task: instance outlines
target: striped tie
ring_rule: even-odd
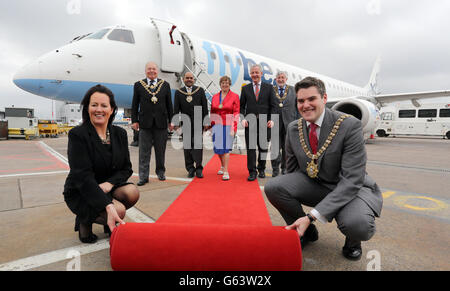
[[[255,83],[255,93],[256,101],[258,101],[259,97],[260,90],[259,85],[258,83]]]

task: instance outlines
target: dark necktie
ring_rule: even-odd
[[[316,124],[312,123],[310,125],[310,129],[309,138],[312,151],[314,155],[317,154],[318,143],[318,139],[316,130],[318,126]]]
[[[281,88],[280,86],[280,97],[284,97],[284,88]]]

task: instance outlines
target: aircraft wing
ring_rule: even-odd
[[[436,98],[443,97],[450,97],[450,90],[446,90],[444,91],[423,92],[413,93],[394,94],[384,95],[378,95],[371,97],[373,98],[378,102],[382,104],[387,103],[397,102],[400,101],[412,101],[422,99]]]

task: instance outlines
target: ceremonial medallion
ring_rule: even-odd
[[[311,153],[306,144],[305,138],[303,132],[303,118],[298,120],[298,126],[300,141],[302,147],[307,157],[311,159],[311,162],[307,163],[306,171],[309,177],[313,179],[318,178],[319,172],[318,163],[319,159],[324,153],[332,142],[338,131],[342,122],[351,115],[342,115],[336,122],[331,132],[322,148],[315,154]]]
[[[160,80],[157,84],[152,86],[148,86],[145,82],[141,80],[140,82],[141,84],[148,93],[152,96],[151,101],[155,104],[159,101],[157,97],[156,99],[156,96],[160,91],[165,81],[164,80]],[[153,89],[158,88],[156,92],[152,92],[151,90],[155,90]]]
[[[190,96],[186,98],[186,101],[189,103],[191,103],[193,100],[192,96]]]
[[[283,103],[280,103],[279,106],[281,108],[285,107],[284,106]]]
[[[307,164],[307,170],[306,168],[307,173],[310,178],[315,179],[318,177],[319,170],[317,165],[316,160],[312,160],[311,162]]]

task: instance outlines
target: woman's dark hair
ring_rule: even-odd
[[[94,93],[101,93],[105,94],[109,96],[110,104],[110,105],[113,110],[113,112],[110,117],[108,122],[108,126],[111,125],[114,120],[118,110],[114,97],[114,95],[111,90],[104,86],[99,84],[89,89],[85,95],[81,103],[82,109],[82,114],[83,124],[91,120],[90,119],[89,112],[89,108],[91,97]]]

